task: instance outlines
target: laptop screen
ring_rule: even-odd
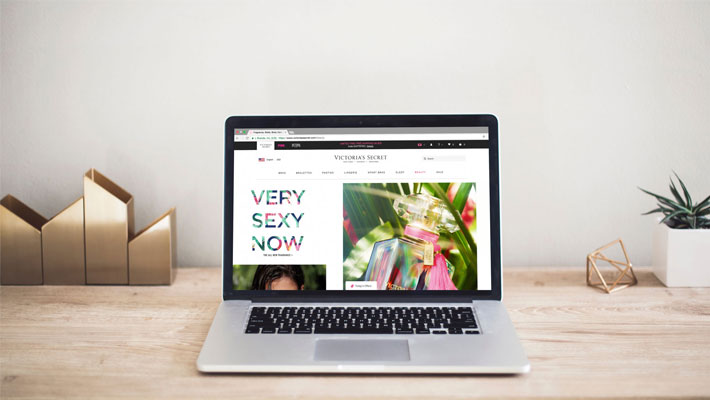
[[[233,128],[233,213],[231,290],[278,290],[415,291],[450,290],[491,291],[491,204],[489,160],[489,132],[487,127],[358,127],[336,128]]]

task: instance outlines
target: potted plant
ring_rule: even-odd
[[[689,192],[681,179],[674,173],[682,190],[682,196],[672,178],[669,186],[672,197],[664,197],[639,188],[656,199],[658,207],[644,214],[660,213],[664,215],[653,234],[653,269],[656,276],[668,287],[710,287],[710,196],[699,202],[694,204]]]

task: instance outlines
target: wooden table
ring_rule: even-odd
[[[660,284],[648,269],[636,268],[639,285],[610,295],[585,286],[583,268],[510,268],[505,270],[505,301],[532,364],[532,373],[522,376],[432,376],[202,375],[196,371],[195,362],[220,300],[220,270],[216,268],[181,268],[171,287],[61,286],[0,287],[0,343],[1,397],[85,397],[196,398],[200,397],[265,398],[425,398],[453,399],[475,397],[501,398],[660,397],[710,397],[710,289],[667,289]]]

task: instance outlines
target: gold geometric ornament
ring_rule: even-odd
[[[99,172],[92,168],[83,175],[83,188],[84,194],[49,220],[44,217],[16,198],[9,194],[0,200],[0,285],[77,285],[81,284],[140,285],[171,285],[177,273],[177,238],[176,209],[172,208],[138,233],[134,235],[134,201],[131,194]]]
[[[587,277],[587,285],[597,288],[609,294],[636,284],[637,279],[633,271],[632,266],[624,245],[621,239],[617,239],[599,248],[587,255],[586,265]],[[607,256],[604,252],[611,248],[618,243],[626,261],[619,261]],[[614,268],[612,269],[600,269],[603,262]]]

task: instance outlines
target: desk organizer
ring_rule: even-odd
[[[93,168],[84,174],[83,181],[84,195],[49,220],[9,194],[0,201],[0,281],[3,285],[26,284],[109,284],[118,285],[151,284],[168,285],[172,283],[176,274],[177,258],[177,233],[175,208],[171,209],[134,236],[134,219],[133,196]]]

